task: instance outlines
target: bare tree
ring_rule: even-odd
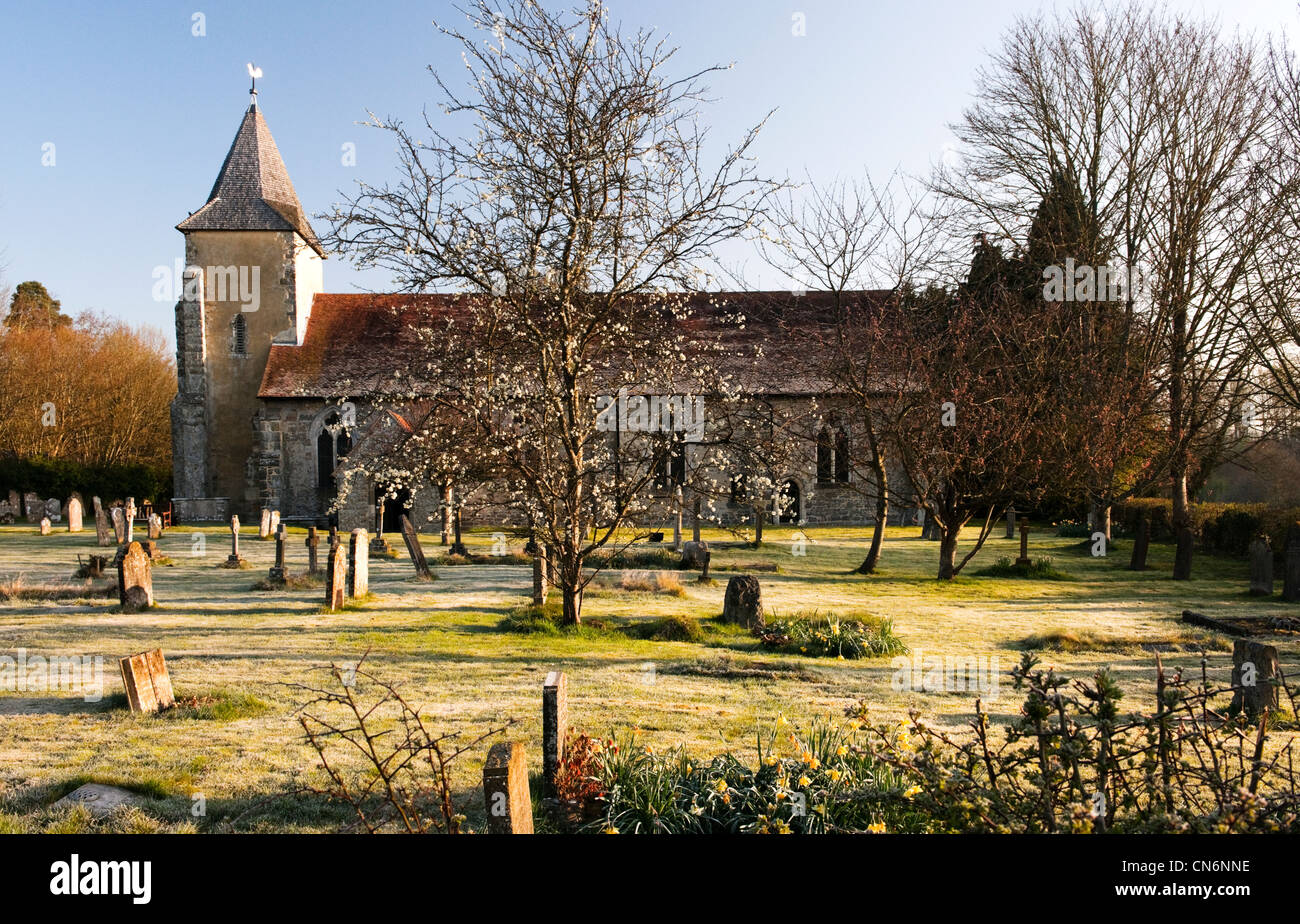
[[[529,0],[479,1],[466,9],[469,30],[442,29],[462,47],[469,81],[464,95],[434,75],[443,98],[444,124],[462,125],[464,136],[453,139],[426,115],[427,140],[418,139],[399,122],[372,119],[397,142],[401,178],[395,185],[363,186],[333,213],[330,243],[365,265],[386,266],[412,292],[447,285],[468,293],[458,315],[430,318],[423,333],[426,347],[412,362],[412,376],[432,385],[432,399],[466,422],[466,451],[505,476],[515,511],[530,521],[556,566],[566,623],[579,622],[583,589],[593,574],[583,564],[653,500],[656,478],[684,418],[695,409],[681,398],[724,391],[712,378],[708,338],[692,327],[690,301],[676,292],[700,288],[715,245],[749,231],[770,190],[746,158],[758,126],[708,166],[699,117],[712,67],[677,78],[668,72],[674,50],[647,32],[624,35],[595,0],[569,13],[552,13]],[[657,413],[655,427],[611,436],[598,403],[621,389],[638,398],[637,410]]]

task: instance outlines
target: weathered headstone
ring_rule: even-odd
[[[517,742],[500,742],[491,746],[483,771],[483,787],[489,832],[495,834],[533,834],[532,809],[524,744]]]
[[[340,543],[330,549],[327,559],[327,566],[325,596],[326,607],[331,610],[340,610],[346,602],[347,590],[348,558],[347,551]]]
[[[340,540],[337,526],[331,525],[329,528],[329,548],[332,549],[336,547],[340,544]]]
[[[1271,596],[1274,588],[1273,569],[1273,552],[1267,537],[1261,535],[1254,539],[1250,546],[1250,594],[1254,596]]]
[[[49,518],[45,517],[40,521],[39,528],[40,535],[45,536],[49,536],[52,531],[52,526]]]
[[[122,507],[113,507],[111,513],[116,544],[122,544],[126,542],[127,532],[125,514]]]
[[[286,579],[285,562],[285,548],[287,537],[286,528],[280,524],[276,537],[275,561],[268,574],[268,581],[284,583]]]
[[[725,593],[722,617],[724,622],[736,623],[749,628],[762,627],[764,623],[761,599],[761,589],[757,577],[750,575],[738,575],[729,579]]]
[[[45,501],[44,510],[44,515],[53,522],[57,522],[61,520],[62,516],[62,506],[59,500],[55,498],[50,498]]]
[[[271,515],[270,530],[273,538],[277,535],[279,531],[281,516],[279,510],[272,510]]]
[[[17,517],[17,513],[9,503],[7,499],[0,498],[0,523],[13,523]]]
[[[1028,538],[1030,530],[1028,523],[1023,523],[1019,525],[1020,535],[1020,549],[1019,556],[1016,561],[1016,565],[1027,566],[1031,564],[1028,552]]]
[[[173,689],[161,648],[120,659],[119,664],[131,712],[155,712],[176,704]]]
[[[1129,570],[1136,571],[1142,571],[1146,569],[1146,564],[1149,547],[1150,533],[1150,521],[1146,514],[1142,514],[1139,519],[1134,545],[1129,564]]]
[[[352,531],[350,542],[350,566],[348,571],[347,588],[348,595],[353,598],[364,597],[368,592],[368,561],[369,557],[368,534],[365,529],[356,529]]]
[[[533,592],[532,601],[535,606],[544,606],[550,589],[549,574],[546,551],[544,546],[539,545],[533,559]]]
[[[57,809],[70,808],[78,806],[84,807],[94,818],[106,818],[121,806],[140,806],[144,800],[140,794],[120,787],[96,783],[88,783],[79,787],[54,803],[52,808]]]
[[[564,755],[565,740],[568,730],[568,699],[567,676],[563,671],[549,671],[545,679],[543,690],[543,773],[548,789],[553,789],[556,773]]]
[[[320,573],[318,556],[319,538],[316,526],[309,527],[305,543],[308,550],[308,574],[313,576]]]
[[[67,528],[69,533],[78,533],[82,531],[83,527],[83,510],[81,500],[74,496],[69,501],[66,508],[67,518]]]
[[[236,515],[231,517],[230,529],[231,535],[231,552],[225,563],[225,567],[232,568],[239,568],[244,562],[240,554],[239,543],[239,536],[240,522],[239,517]]]
[[[137,508],[133,497],[128,497],[124,508],[125,542],[129,543],[133,541],[133,535],[134,523],[137,512]]]
[[[32,492],[24,493],[23,500],[23,506],[26,522],[33,524],[37,524],[44,515],[44,503],[38,495]]]
[[[1176,539],[1175,561],[1173,575],[1173,580],[1190,580],[1194,537],[1192,529],[1186,525],[1177,530]]]
[[[123,609],[131,611],[145,609],[153,605],[154,601],[151,574],[152,566],[149,556],[137,541],[127,544],[125,551],[117,565],[119,598]]]
[[[1280,678],[1278,651],[1275,646],[1267,645],[1248,639],[1234,639],[1232,682],[1234,693],[1231,707],[1234,712],[1244,710],[1248,716],[1255,717],[1266,707],[1271,713],[1277,710],[1279,699],[1277,682]]]
[[[1006,516],[1006,530],[1004,539],[1014,539],[1016,531],[1016,512],[1014,507],[1009,507]]]
[[[21,516],[23,511],[22,504],[22,497],[17,491],[12,489],[8,491],[8,505],[15,517]]]
[[[112,538],[110,534],[110,526],[108,516],[104,509],[100,498],[96,495],[93,499],[93,504],[96,527],[97,543],[101,548],[112,544]]]
[[[702,569],[710,551],[707,542],[700,540],[694,540],[684,543],[679,567],[688,570]]]
[[[271,511],[267,508],[262,508],[259,525],[259,539],[264,540],[268,540],[272,537],[271,524]]]
[[[408,516],[403,514],[400,520],[402,536],[410,559],[418,576],[422,578],[430,578],[431,574],[416,531]]]
[[[151,513],[148,518],[148,529],[147,533],[148,539],[155,541],[160,540],[163,532],[163,526],[161,517],[155,513]]]

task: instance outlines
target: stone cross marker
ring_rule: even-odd
[[[1247,715],[1253,718],[1266,708],[1271,712],[1277,711],[1279,701],[1277,681],[1279,677],[1278,648],[1247,639],[1235,639],[1234,643],[1232,677],[1234,694],[1231,708],[1235,711],[1244,709]]]
[[[388,555],[392,550],[383,533],[383,521],[385,505],[385,501],[382,497],[377,500],[375,511],[375,521],[374,536],[370,544],[370,553],[377,555]]]
[[[112,507],[112,518],[115,540],[117,544],[122,544],[126,542],[127,532],[125,522],[125,514],[122,507]]]
[[[1274,588],[1273,569],[1273,553],[1268,538],[1264,536],[1259,536],[1250,544],[1250,594],[1254,596],[1271,596]]]
[[[416,531],[408,516],[404,514],[400,518],[402,536],[409,556],[415,568],[416,574],[422,578],[430,578],[431,574]]]
[[[173,689],[161,648],[120,659],[119,664],[131,712],[155,712],[175,705]]]
[[[150,558],[138,542],[132,542],[127,545],[125,553],[117,564],[119,597],[122,608],[127,611],[134,611],[146,609],[154,604]]]
[[[285,548],[287,536],[286,528],[281,523],[277,532],[276,537],[275,564],[269,569],[268,580],[276,582],[284,582],[286,578],[285,565]]]
[[[123,513],[124,517],[125,531],[125,542],[129,543],[133,541],[133,534],[134,522],[137,510],[134,497],[128,497]]]
[[[483,771],[483,790],[490,834],[533,834],[532,809],[524,744],[517,742],[499,742],[491,747]]]
[[[40,521],[39,528],[40,535],[47,536],[51,534],[52,528],[50,519],[46,517]]]
[[[568,731],[568,691],[566,674],[561,671],[549,671],[545,679],[543,690],[543,774],[548,789],[553,790],[557,770],[564,756],[565,739]]]
[[[268,540],[272,537],[271,522],[271,511],[267,508],[262,508],[259,529],[259,539],[264,540]]]
[[[327,608],[332,611],[340,610],[345,604],[347,594],[348,552],[340,543],[330,549],[327,559],[327,572],[325,592],[325,603]]]
[[[66,508],[67,516],[67,528],[69,533],[78,533],[82,531],[83,527],[83,518],[84,514],[81,500],[74,496],[69,501]]]
[[[368,592],[368,561],[369,557],[368,534],[365,529],[356,529],[352,531],[350,542],[350,554],[351,566],[348,571],[347,584],[347,592],[349,596],[355,598],[365,596]]]
[[[110,535],[110,526],[108,517],[102,506],[101,498],[95,496],[93,500],[94,513],[96,525],[97,542],[100,547],[105,547],[112,544],[112,539]]]
[[[225,563],[227,567],[238,568],[243,562],[239,548],[239,536],[240,522],[239,517],[236,515],[231,517],[230,529],[231,535],[231,552]]]
[[[316,575],[320,573],[318,556],[319,538],[316,526],[309,527],[305,544],[308,550],[308,575]]]
[[[533,560],[533,590],[532,603],[536,606],[544,606],[549,592],[548,569],[546,550],[544,546],[539,545]]]
[[[1027,523],[1023,523],[1019,526],[1020,532],[1020,552],[1015,564],[1026,566],[1032,564],[1028,554],[1028,539],[1030,528]]]
[[[762,627],[764,623],[760,584],[757,578],[751,575],[738,575],[729,579],[724,596],[724,604],[722,616],[723,621],[743,625],[748,628]]]

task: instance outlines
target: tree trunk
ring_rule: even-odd
[[[952,581],[955,575],[955,556],[957,548],[957,532],[939,524],[940,536],[940,562],[938,580]]]
[[[765,510],[756,507],[754,511],[755,517],[755,538],[754,545],[756,548],[761,546],[763,542],[763,533],[765,518]]]
[[[879,453],[873,454],[872,467],[877,487],[876,510],[876,520],[873,531],[871,544],[867,556],[857,570],[861,575],[874,573],[879,560],[888,511],[887,472]]]
[[[1099,531],[1103,533],[1108,547],[1112,538],[1112,509],[1110,505],[1103,505],[1099,503],[1093,503],[1091,510],[1092,530],[1095,532]]]
[[[449,482],[442,485],[442,504],[441,545],[446,546],[451,541],[452,523],[452,487]]]
[[[562,625],[581,625],[582,595],[581,591],[571,586],[571,582],[567,578],[562,582],[563,608]]]

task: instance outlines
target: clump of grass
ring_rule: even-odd
[[[662,571],[633,571],[624,573],[618,583],[618,587],[622,590],[630,592],[643,592],[681,597],[685,595],[685,589],[676,574]]]
[[[23,600],[30,601],[62,601],[116,596],[117,590],[113,583],[95,587],[89,580],[74,584],[27,583],[21,575],[4,582],[0,582],[0,602]]]
[[[545,605],[540,607],[533,604],[517,607],[509,612],[498,625],[501,630],[520,634],[567,635],[593,638],[597,637],[615,639],[628,637],[621,633],[611,631],[611,626],[601,619],[584,619],[580,626],[563,625],[563,609],[561,600],[551,598]]]
[[[1015,643],[1012,647],[1033,651],[1049,651],[1065,653],[1150,651],[1171,652],[1228,651],[1232,649],[1231,641],[1221,636],[1209,635],[1176,635],[1164,637],[1106,636],[1087,630],[1056,630],[1048,632],[1034,633]]]
[[[176,706],[159,714],[169,719],[189,719],[224,722],[260,716],[272,710],[268,703],[249,693],[222,689],[203,694],[177,695]]]
[[[807,682],[818,682],[825,679],[822,675],[804,668],[777,663],[754,661],[737,662],[729,653],[716,656],[669,664],[659,668],[660,673],[674,675],[708,677],[730,680],[737,679],[759,679],[771,681],[781,679],[789,679]]]
[[[703,631],[698,621],[693,617],[677,614],[671,614],[656,619],[637,622],[626,628],[628,633],[637,638],[658,641],[671,641],[700,642],[703,637]]]
[[[1007,578],[1017,578],[1041,580],[1067,581],[1074,580],[1074,576],[1055,568],[1052,557],[1039,557],[1028,564],[1019,564],[1008,556],[1002,556],[992,565],[974,571],[975,576]]]
[[[598,550],[590,556],[591,565],[614,570],[674,570],[680,568],[681,554],[668,547],[657,547],[631,547],[614,550],[604,549]]]
[[[894,631],[891,620],[867,616],[842,619],[835,614],[814,611],[810,613],[797,613],[787,618],[776,618],[754,631],[762,647],[791,654],[800,654],[812,657],[832,657],[848,659],[895,656],[907,653],[909,649]]]
[[[474,553],[463,555],[450,553],[442,557],[440,564],[448,565],[480,565],[484,564],[499,565],[532,565],[533,557],[525,553],[517,551],[510,551],[501,555]]]

